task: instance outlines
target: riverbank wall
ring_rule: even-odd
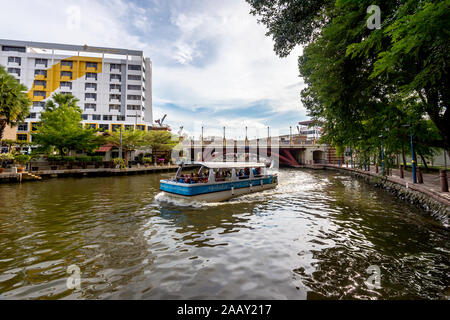
[[[427,212],[435,219],[442,223],[445,227],[449,227],[450,207],[450,201],[444,196],[433,190],[428,189],[425,187],[417,184],[409,183],[406,181],[401,181],[396,177],[388,176],[384,176],[371,172],[355,169],[330,165],[325,165],[324,169],[329,170],[333,170],[349,174],[359,179],[362,179],[372,185],[383,189],[402,200],[412,204]]]

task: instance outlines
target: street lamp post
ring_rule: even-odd
[[[412,158],[412,167],[413,183],[415,184],[417,183],[416,168],[416,161],[414,152],[413,139],[412,127],[409,123],[408,125],[403,125],[403,127],[409,127],[410,131],[410,139]]]
[[[384,153],[384,148],[383,139],[383,135],[382,133],[379,137],[381,138],[381,148],[382,164],[382,175],[385,176],[385,170]]]
[[[122,160],[122,126],[120,126],[120,140],[119,155],[119,159]]]

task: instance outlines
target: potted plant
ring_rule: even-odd
[[[119,158],[115,158],[113,161],[115,168],[125,169],[125,162],[124,160]]]
[[[17,169],[17,171],[18,173],[25,172],[25,167],[27,163],[31,160],[31,156],[22,154],[19,154],[15,156],[14,157],[15,162],[19,164],[19,166]]]
[[[152,161],[152,159],[147,157],[143,157],[145,158],[142,158],[143,164],[144,162],[145,167],[149,167],[149,166]]]

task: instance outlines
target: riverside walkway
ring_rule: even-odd
[[[441,192],[440,178],[439,173],[436,174],[422,173],[423,179],[423,183],[419,184],[420,183],[413,184],[412,172],[404,170],[404,178],[400,178],[400,169],[391,169],[390,175],[386,175],[386,180],[391,182],[424,194],[441,203],[449,207],[450,207],[450,192]],[[370,166],[370,170],[364,171],[364,169],[351,168],[344,165],[339,166],[338,164],[327,164],[323,165],[320,165],[326,168],[349,171],[370,176],[382,177],[381,168],[377,174],[376,167],[372,165]],[[449,178],[447,175],[447,183],[449,182]]]

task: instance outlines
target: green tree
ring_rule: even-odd
[[[128,165],[128,153],[135,150],[147,145],[146,138],[146,132],[138,130],[123,130],[122,133],[122,149],[125,155],[125,165]],[[119,131],[115,131],[107,134],[107,141],[120,149],[120,143],[121,137]]]
[[[450,20],[448,19],[450,0],[438,1],[427,0],[423,1],[409,0],[396,1],[348,0],[326,1],[288,0],[247,0],[253,7],[252,13],[259,16],[268,29],[268,34],[274,38],[276,53],[281,56],[287,56],[296,45],[305,45],[303,54],[299,59],[299,69],[308,87],[302,91],[302,101],[312,118],[324,122],[324,140],[334,145],[356,146],[363,144],[374,153],[379,147],[381,133],[388,149],[393,152],[406,149],[409,144],[409,129],[402,126],[409,123],[413,128],[415,142],[425,155],[433,152],[432,147],[444,147],[450,151],[448,98],[449,60],[449,40]],[[366,24],[368,17],[367,9],[372,3],[381,6],[382,24],[380,29],[370,30]]]
[[[4,130],[7,125],[15,126],[18,123],[24,121],[29,113],[29,107],[31,103],[27,96],[27,88],[19,83],[14,77],[7,73],[3,66],[0,66],[0,142],[2,139]]]
[[[74,150],[86,152],[90,152],[97,148],[102,142],[102,136],[98,136],[94,130],[90,129],[83,129],[81,122],[82,111],[77,105],[78,100],[73,95],[58,94],[53,95],[51,100],[46,104],[44,112],[41,115],[41,120],[38,130],[32,134],[34,142],[39,145],[41,149],[46,150],[53,148],[57,148],[62,158],[69,150]]]
[[[147,132],[145,137],[146,143],[152,150],[153,154],[155,155],[158,153],[164,153],[168,154],[179,142],[178,138],[173,136],[169,131],[163,131],[156,130]]]

